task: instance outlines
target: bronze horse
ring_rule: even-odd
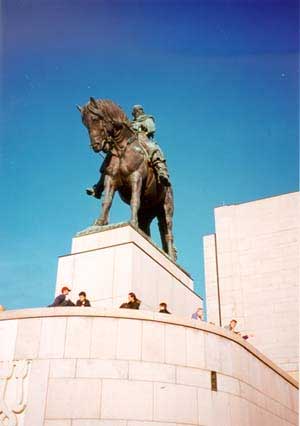
[[[139,228],[150,237],[150,225],[153,219],[157,216],[163,249],[175,262],[176,252],[173,242],[173,234],[172,230],[174,205],[172,187],[166,187],[159,183],[154,171],[149,162],[146,145],[140,140],[147,136],[137,134],[131,127],[130,122],[121,108],[112,101],[90,98],[89,102],[83,107],[78,107],[81,113],[83,123],[89,131],[91,146],[94,152],[98,153],[102,151],[109,153],[109,160],[105,168],[104,189],[104,196],[102,204],[102,211],[100,217],[96,220],[95,225],[108,225],[108,217],[115,191],[119,192],[121,199],[131,207],[131,224]]]

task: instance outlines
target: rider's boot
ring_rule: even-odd
[[[87,188],[86,191],[87,195],[92,196],[98,199],[100,199],[104,190],[104,178],[102,175],[100,179],[94,186],[90,188]]]

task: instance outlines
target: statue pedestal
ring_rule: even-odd
[[[202,304],[202,300],[193,290],[193,282],[190,276],[138,230],[127,223],[103,227],[100,231],[73,237],[71,254],[59,257],[56,290],[58,295],[62,286],[67,285],[72,288],[71,299],[75,302],[80,291],[85,291],[93,307],[103,307],[110,308],[119,307],[121,303],[126,302],[128,293],[133,291],[142,302],[140,309],[146,310],[157,311],[160,302],[166,302],[170,311],[174,314],[189,317]]]

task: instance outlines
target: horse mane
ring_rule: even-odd
[[[119,122],[124,122],[124,121],[128,122],[128,119],[121,107],[112,101],[108,99],[98,99],[96,100],[97,106],[97,108],[104,118],[109,120],[112,119]],[[85,107],[86,110],[88,110],[88,106],[90,105],[90,101]]]

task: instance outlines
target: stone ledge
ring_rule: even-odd
[[[285,372],[259,351],[245,340],[222,328],[205,322],[199,322],[195,320],[189,320],[172,315],[168,315],[145,311],[121,309],[88,308],[72,307],[58,307],[56,308],[37,308],[18,310],[10,310],[0,313],[0,321],[38,318],[57,317],[96,317],[119,318],[142,320],[181,326],[192,329],[201,330],[205,332],[217,335],[234,342],[241,346],[291,384],[298,389],[300,384],[291,376]]]

